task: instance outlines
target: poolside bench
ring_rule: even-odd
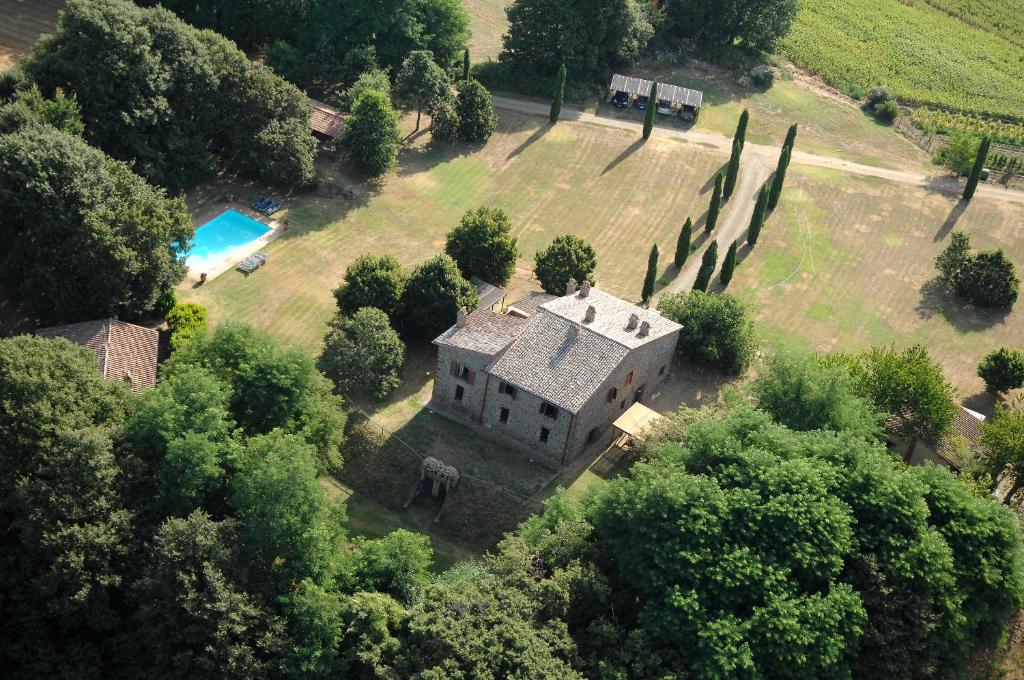
[[[250,274],[251,273],[267,262],[267,255],[261,252],[257,252],[244,259],[237,265],[237,269],[246,274]]]

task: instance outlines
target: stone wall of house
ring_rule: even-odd
[[[630,352],[602,385],[579,411],[571,437],[565,463],[569,462],[589,448],[605,448],[610,442],[613,435],[612,423],[636,401],[637,392],[642,386],[643,390],[642,404],[652,395],[657,387],[669,374],[678,336],[676,332],[653,341]],[[609,391],[615,389],[615,397],[609,400]],[[590,436],[593,429],[595,436]]]
[[[482,422],[484,427],[500,435],[514,440],[552,461],[561,464],[564,449],[572,428],[573,414],[560,408],[556,419],[541,414],[541,405],[545,402],[540,397],[520,389],[515,396],[498,392],[502,381],[492,376],[488,382]],[[549,432],[547,442],[540,442],[541,428],[547,428]],[[507,408],[509,412],[507,422],[501,423],[501,408]]]
[[[445,346],[438,346],[437,364],[431,402],[438,410],[444,410],[478,423],[489,376],[485,370],[492,357],[486,354]],[[462,399],[457,401],[456,396],[458,387],[462,387]],[[473,372],[468,376],[462,374],[463,366]]]

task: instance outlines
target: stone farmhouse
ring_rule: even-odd
[[[468,314],[461,309],[455,325],[433,340],[438,349],[438,364],[430,408],[453,418],[476,424],[500,439],[556,465],[567,465],[588,448],[609,443],[612,433],[611,424],[633,403],[642,402],[668,374],[681,326],[648,309],[623,301],[584,282],[580,287],[571,279],[565,296],[558,297],[536,292],[511,305],[505,314],[482,308]]]
[[[123,381],[136,392],[142,387],[152,387],[156,386],[159,345],[159,332],[155,329],[140,326],[115,319],[104,319],[38,329],[35,335],[50,339],[61,337],[91,350],[96,356],[98,369],[108,380]]]

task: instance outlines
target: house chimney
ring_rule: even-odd
[[[585,320],[584,318],[585,323],[593,322],[596,316],[596,310],[595,306],[591,305],[587,309],[585,315]]]
[[[638,336],[640,337],[644,337],[648,335],[650,330],[650,323],[647,321],[643,321],[640,325]]]
[[[635,313],[631,313],[628,321],[626,329],[631,330],[635,329],[639,323],[639,316]]]
[[[566,291],[565,295],[571,295],[575,293],[577,289],[577,283],[574,278],[570,277],[567,284]]]
[[[588,297],[591,289],[591,285],[588,281],[584,280],[580,287],[580,297],[584,298]]]
[[[467,307],[460,307],[457,312],[456,323],[456,328],[462,328],[465,326],[467,314]]]

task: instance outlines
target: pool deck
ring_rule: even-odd
[[[230,271],[243,259],[275,239],[287,229],[287,225],[268,216],[251,209],[248,205],[237,201],[225,201],[213,205],[193,214],[193,222],[198,225],[203,225],[229,210],[234,210],[269,227],[271,231],[267,232],[256,239],[241,245],[229,251],[225,256],[201,270],[197,269],[189,269],[186,278],[195,283],[201,282],[201,273],[206,273],[208,282],[225,272]]]

